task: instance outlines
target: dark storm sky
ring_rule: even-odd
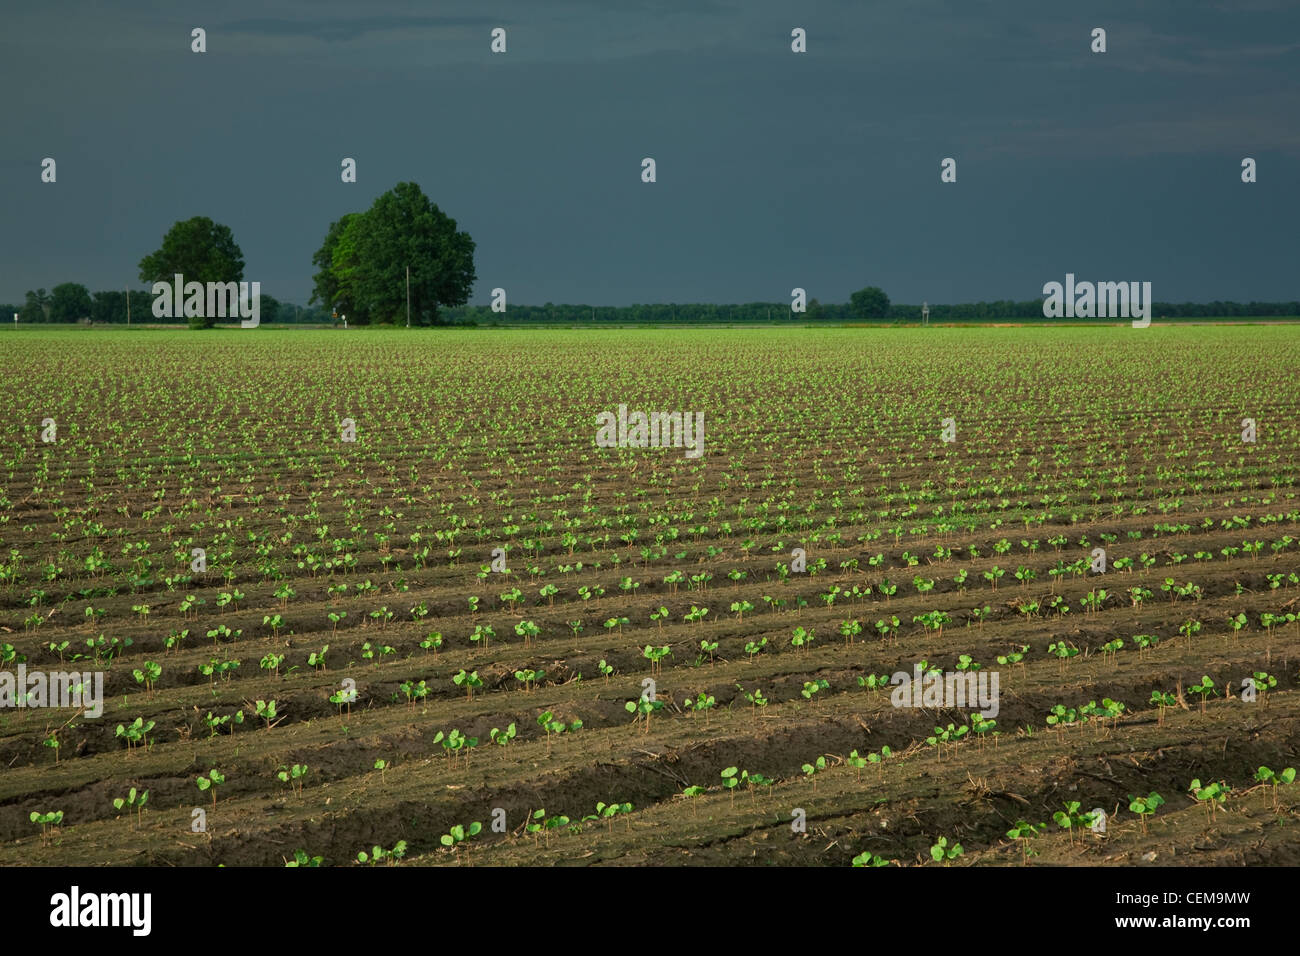
[[[795,285],[827,303],[874,283],[902,302],[1035,298],[1049,279],[1147,280],[1157,300],[1290,299],[1300,296],[1297,219],[1300,202],[1300,3],[1290,0],[1072,2],[944,0],[554,0],[399,3],[350,0],[5,4],[0,52],[5,102],[0,170],[0,301],[21,302],[24,290],[74,280],[95,289],[140,285],[136,267],[175,220],[204,214],[230,226],[246,257],[245,277],[281,299],[307,301],[312,257],[330,222],[403,180],[413,180],[477,242],[475,304],[502,285],[512,302],[786,301]],[[1246,155],[1259,161],[1258,183],[1242,184],[1239,165]],[[492,27],[508,29],[508,53],[489,53]],[[342,157],[358,160],[359,183],[340,183]],[[1090,53],[1090,30],[1107,28],[1108,53]],[[807,29],[809,53],[790,52],[791,28]],[[190,53],[190,29],[206,28],[208,53]],[[40,160],[56,158],[58,183],[40,183]],[[957,183],[939,182],[941,158],[957,159]],[[658,183],[639,181],[644,156],[658,161]]]

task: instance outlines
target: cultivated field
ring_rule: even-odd
[[[964,849],[950,864],[1294,864],[1300,861],[1299,786],[1256,782],[1262,766],[1285,778],[1300,745],[1300,504],[1297,500],[1300,328],[1101,328],[316,331],[5,331],[0,340],[5,412],[0,428],[0,669],[104,671],[106,700],[99,720],[65,709],[0,709],[0,864],[282,864],[298,852],[336,866],[399,850],[404,864],[930,864],[939,837]],[[999,675],[1000,709],[988,724],[969,706],[894,707],[885,677],[918,665]],[[679,448],[597,448],[595,416],[623,404],[634,410],[704,413],[704,456],[692,460]],[[1145,820],[1129,803],[1154,792],[1164,799]],[[1110,815],[1103,835],[1083,815],[1097,806]],[[1255,419],[1257,441],[1243,441],[1243,418]]]

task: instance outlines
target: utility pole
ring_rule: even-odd
[[[127,326],[130,327],[130,296],[129,287],[125,287],[127,308]]]
[[[410,285],[409,264],[406,267],[406,327],[410,329]]]

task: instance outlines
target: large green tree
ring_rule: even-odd
[[[92,301],[88,288],[78,283],[62,283],[53,287],[50,294],[49,321],[59,323],[70,323],[92,316]]]
[[[411,324],[438,324],[440,306],[457,306],[466,303],[476,277],[473,261],[475,243],[412,182],[404,182],[378,197],[367,212],[347,216],[332,225],[324,244],[313,259],[318,267],[313,298],[348,315],[357,324],[382,323],[404,324],[406,308],[406,269],[410,269]]]
[[[160,281],[171,282],[175,274],[182,274],[186,282],[237,282],[243,279],[244,259],[230,228],[205,217],[199,216],[174,224],[164,237],[162,245],[158,250],[142,259],[139,265],[139,279],[148,284]],[[208,328],[214,324],[215,317],[190,317],[189,323],[192,328]],[[174,307],[179,311],[180,303],[174,303]]]
[[[334,253],[344,232],[351,220],[362,214],[356,213],[347,213],[338,220],[330,224],[326,237],[322,245],[313,256],[312,261],[317,270],[314,276],[313,292],[308,304],[317,303],[332,313],[337,312],[347,315],[352,308],[352,303],[344,300],[340,288],[340,283],[333,269]]]
[[[20,312],[20,321],[25,324],[49,322],[51,295],[43,287],[34,291],[28,290],[25,294],[25,302]]]
[[[850,303],[854,316],[859,318],[882,319],[888,317],[890,305],[889,297],[878,287],[867,287],[851,294]]]

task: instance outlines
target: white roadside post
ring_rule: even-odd
[[[928,304],[929,303],[923,302],[922,311],[921,309],[922,326],[928,326],[929,313]]]

